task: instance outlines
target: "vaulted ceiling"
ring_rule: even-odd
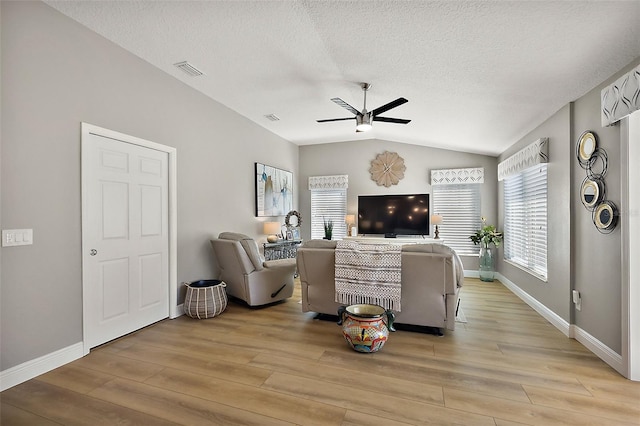
[[[496,156],[566,104],[573,101],[640,56],[640,1],[407,1],[393,0],[313,1],[146,1],[45,1],[49,5],[185,83],[276,134],[299,145],[375,138]],[[386,112],[384,116],[411,119],[409,125],[375,122],[371,132],[355,133],[355,120],[321,123],[315,120],[353,115],[329,99],[339,97],[359,111],[364,106],[360,81],[372,84],[367,96],[368,111],[402,96],[410,102]],[[186,60],[205,74],[194,78],[173,65]],[[264,117],[275,113],[279,122]]]

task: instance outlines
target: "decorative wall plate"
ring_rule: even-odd
[[[378,155],[375,159],[371,161],[371,166],[369,170],[372,179],[380,186],[390,187],[392,185],[397,185],[400,180],[404,178],[404,174],[406,167],[404,164],[404,159],[394,152],[385,151],[384,153]]]

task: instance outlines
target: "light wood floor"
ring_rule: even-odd
[[[497,282],[491,284],[468,278],[463,289],[461,307],[468,321],[442,337],[406,331],[394,332],[383,349],[376,354],[359,354],[348,348],[336,323],[314,320],[313,315],[300,313],[299,289],[288,302],[263,309],[251,309],[232,303],[221,316],[207,320],[195,320],[184,316],[175,320],[167,320],[93,350],[88,356],[1,393],[1,425],[112,425],[217,424],[267,425],[292,424],[306,425],[441,424],[476,425],[640,425],[640,385],[626,380],[574,340],[568,339]]]

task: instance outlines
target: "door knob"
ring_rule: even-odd
[[[97,250],[95,249],[91,249],[90,251],[90,255],[93,256],[95,256],[97,254]]]

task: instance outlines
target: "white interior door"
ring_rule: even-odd
[[[169,155],[165,152],[92,133],[83,134],[83,277],[84,343],[86,350],[153,323],[169,316],[169,232],[168,219]]]

